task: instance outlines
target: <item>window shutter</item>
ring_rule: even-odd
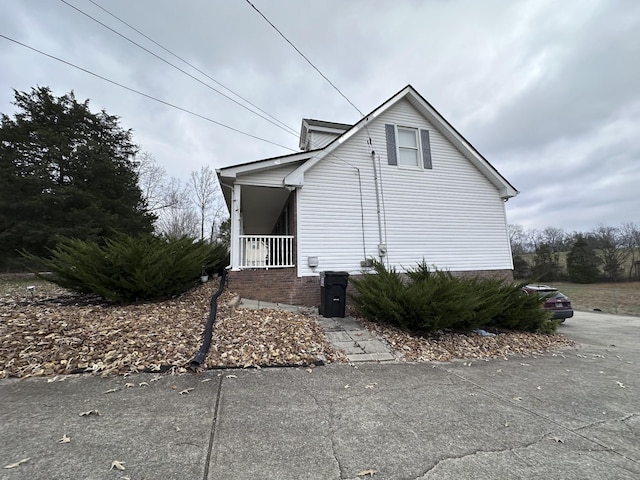
[[[432,169],[432,163],[430,145],[430,140],[429,131],[427,130],[420,129],[420,133],[421,139],[422,149],[423,165],[425,169]]]
[[[385,124],[385,128],[387,148],[387,156],[389,165],[396,165],[398,164],[397,160],[396,147],[395,126],[392,124]]]

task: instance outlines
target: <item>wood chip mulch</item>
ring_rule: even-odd
[[[57,375],[82,372],[101,374],[123,374],[144,371],[164,371],[171,368],[184,371],[201,346],[211,298],[218,286],[218,282],[210,282],[199,286],[177,298],[160,302],[125,305],[112,305],[101,303],[94,298],[72,295],[57,287],[41,283],[29,290],[23,285],[10,289],[4,288],[0,301],[0,378]],[[314,316],[276,310],[251,311],[227,306],[234,295],[225,291],[218,301],[218,313],[210,349],[202,368],[307,365],[344,361],[346,357],[331,346]]]
[[[0,378],[63,375],[82,372],[104,375],[156,371],[184,372],[202,344],[202,337],[209,311],[209,303],[218,286],[217,281],[199,285],[179,297],[160,302],[119,305],[106,304],[98,298],[73,294],[47,282],[39,281],[30,285],[26,282],[5,282],[0,289]],[[233,294],[225,291],[218,301],[218,313],[211,346],[202,368],[289,366],[302,366],[347,361],[346,356],[331,345],[314,315],[280,310],[249,310],[230,306]],[[499,333],[491,337],[445,332],[427,336],[413,335],[395,328],[361,320],[364,326],[387,343],[401,361],[449,361],[455,358],[504,358],[511,355],[529,355],[571,346],[573,342],[560,335],[551,336],[527,333]]]
[[[518,332],[497,332],[490,336],[483,336],[473,333],[469,334],[447,331],[421,335],[404,331],[394,327],[361,320],[368,330],[386,341],[389,345],[402,360],[411,362],[432,361],[444,362],[456,359],[476,359],[507,358],[514,355],[524,356],[556,351],[574,345],[573,341],[561,335],[548,335],[536,333]]]

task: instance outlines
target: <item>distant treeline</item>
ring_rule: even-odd
[[[624,223],[618,227],[599,225],[589,232],[576,232],[568,233],[559,228],[549,227],[542,230],[533,229],[527,230],[520,225],[509,225],[510,242],[514,263],[514,276],[519,279],[529,279],[542,282],[566,280],[578,283],[593,283],[603,281],[640,281],[640,225],[635,223]]]

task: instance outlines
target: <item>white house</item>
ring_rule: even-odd
[[[410,84],[353,125],[303,119],[300,140],[301,152],[218,169],[217,173],[231,216],[231,289],[246,297],[277,302],[316,305],[320,297],[319,274],[323,271],[348,271],[352,276],[366,271],[367,259],[375,258],[400,270],[422,261],[455,274],[510,277],[513,269],[504,203],[519,192],[413,88]]]

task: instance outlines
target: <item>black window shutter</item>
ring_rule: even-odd
[[[385,124],[385,128],[387,148],[387,156],[389,165],[397,165],[396,145],[395,128],[393,124]]]
[[[420,130],[422,149],[423,165],[425,169],[432,169],[432,164],[430,144],[430,140],[429,131],[421,129]]]

